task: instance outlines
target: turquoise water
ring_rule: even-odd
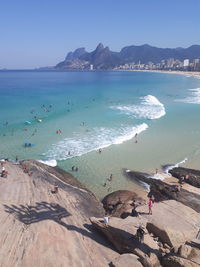
[[[199,122],[200,106],[200,80],[194,78],[177,75],[152,73],[111,71],[103,72],[93,72],[15,71],[2,71],[0,75],[0,92],[1,96],[0,115],[0,155],[14,160],[17,155],[21,159],[29,159],[56,160],[58,165],[70,172],[72,166],[78,166],[78,172],[72,172],[76,177],[100,197],[114,190],[121,189],[132,189],[140,192],[141,188],[129,181],[123,176],[122,169],[125,168],[152,173],[163,164],[174,164],[188,158],[182,166],[199,168],[200,152],[200,126]],[[102,186],[112,172],[113,178],[112,182],[108,182],[106,187]],[[32,143],[33,147],[23,147],[24,142]],[[97,152],[101,147],[102,153]],[[55,133],[60,129],[61,133]]]

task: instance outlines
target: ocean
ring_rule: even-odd
[[[183,167],[199,168],[200,156],[200,125],[199,121],[200,107],[200,79],[173,74],[125,71],[0,71],[0,93],[1,97],[0,112],[0,157],[15,160],[17,155],[19,160],[28,159],[41,160],[53,166],[57,165],[71,173],[76,177],[100,198],[113,191],[120,189],[129,189],[140,193],[144,190],[138,185],[127,179],[124,175],[124,169],[146,172],[159,179],[163,179],[163,165],[172,166],[180,163]],[[72,166],[78,167],[78,171],[72,171]],[[108,179],[112,173],[112,182]],[[155,175],[156,168],[159,173]]]

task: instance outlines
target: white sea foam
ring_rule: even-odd
[[[51,160],[38,160],[38,162],[40,162],[46,165],[53,167],[57,166],[57,161],[53,159]]]
[[[200,104],[200,88],[196,88],[192,89],[188,89],[189,93],[189,96],[183,99],[179,99],[175,101],[180,102],[192,104]]]
[[[107,147],[113,144],[121,144],[126,141],[132,139],[135,135],[140,133],[148,128],[148,125],[145,123],[131,127],[121,127],[116,129],[110,128],[112,129],[106,128],[95,128],[91,131],[86,134],[88,135],[81,136],[80,134],[76,134],[73,138],[67,138],[57,143],[52,145],[52,147],[43,155],[48,159],[64,160],[68,158],[71,158],[76,156],[80,156],[89,152],[103,148]]]
[[[143,187],[147,193],[150,192],[150,185],[149,185],[146,183],[142,181],[137,181],[137,183]],[[130,173],[131,171],[132,170],[128,169],[127,168],[126,173]]]
[[[163,169],[164,173],[170,175],[169,172],[171,170],[174,168],[176,168],[180,166],[180,165],[185,163],[187,160],[187,158],[185,158],[185,159],[175,164],[170,164],[163,166]]]
[[[157,119],[165,115],[166,114],[164,105],[154,96],[150,95],[143,97],[140,98],[141,100],[140,104],[136,105],[111,106],[112,109],[120,110],[122,113],[137,118],[153,119]]]
[[[185,158],[185,159],[177,163],[173,164],[169,164],[162,166],[162,167],[163,172],[162,173],[158,173],[146,176],[149,178],[153,178],[159,180],[164,180],[166,178],[171,177],[171,173],[170,175],[169,171],[176,167],[178,167],[182,164],[184,164],[187,160],[187,158]]]

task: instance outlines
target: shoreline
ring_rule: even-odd
[[[200,79],[200,72],[196,72],[184,71],[171,71],[163,70],[165,71],[159,70],[131,70],[129,71],[141,72],[145,72],[160,73],[173,74],[182,75],[188,77],[193,77],[199,79]]]

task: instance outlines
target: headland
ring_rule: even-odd
[[[90,191],[70,174],[55,167],[51,167],[35,161],[30,160],[13,163],[6,161],[1,162],[4,173],[0,180],[0,226],[1,236],[0,240],[1,248],[0,266],[8,267],[13,266],[97,266],[114,266],[118,267],[127,266],[149,267],[164,266],[184,266],[197,267],[200,263],[200,206],[199,202],[200,192],[200,171],[182,168],[174,168],[171,172],[176,180],[171,184],[151,178],[147,178],[145,174],[133,171],[125,172],[129,179],[149,184],[150,189],[148,200],[153,200],[152,215],[149,215],[149,206],[146,199],[137,196],[137,192],[121,190],[112,193],[106,196],[101,203]],[[141,240],[139,233],[141,228],[144,233]],[[181,180],[184,175],[184,181]]]

